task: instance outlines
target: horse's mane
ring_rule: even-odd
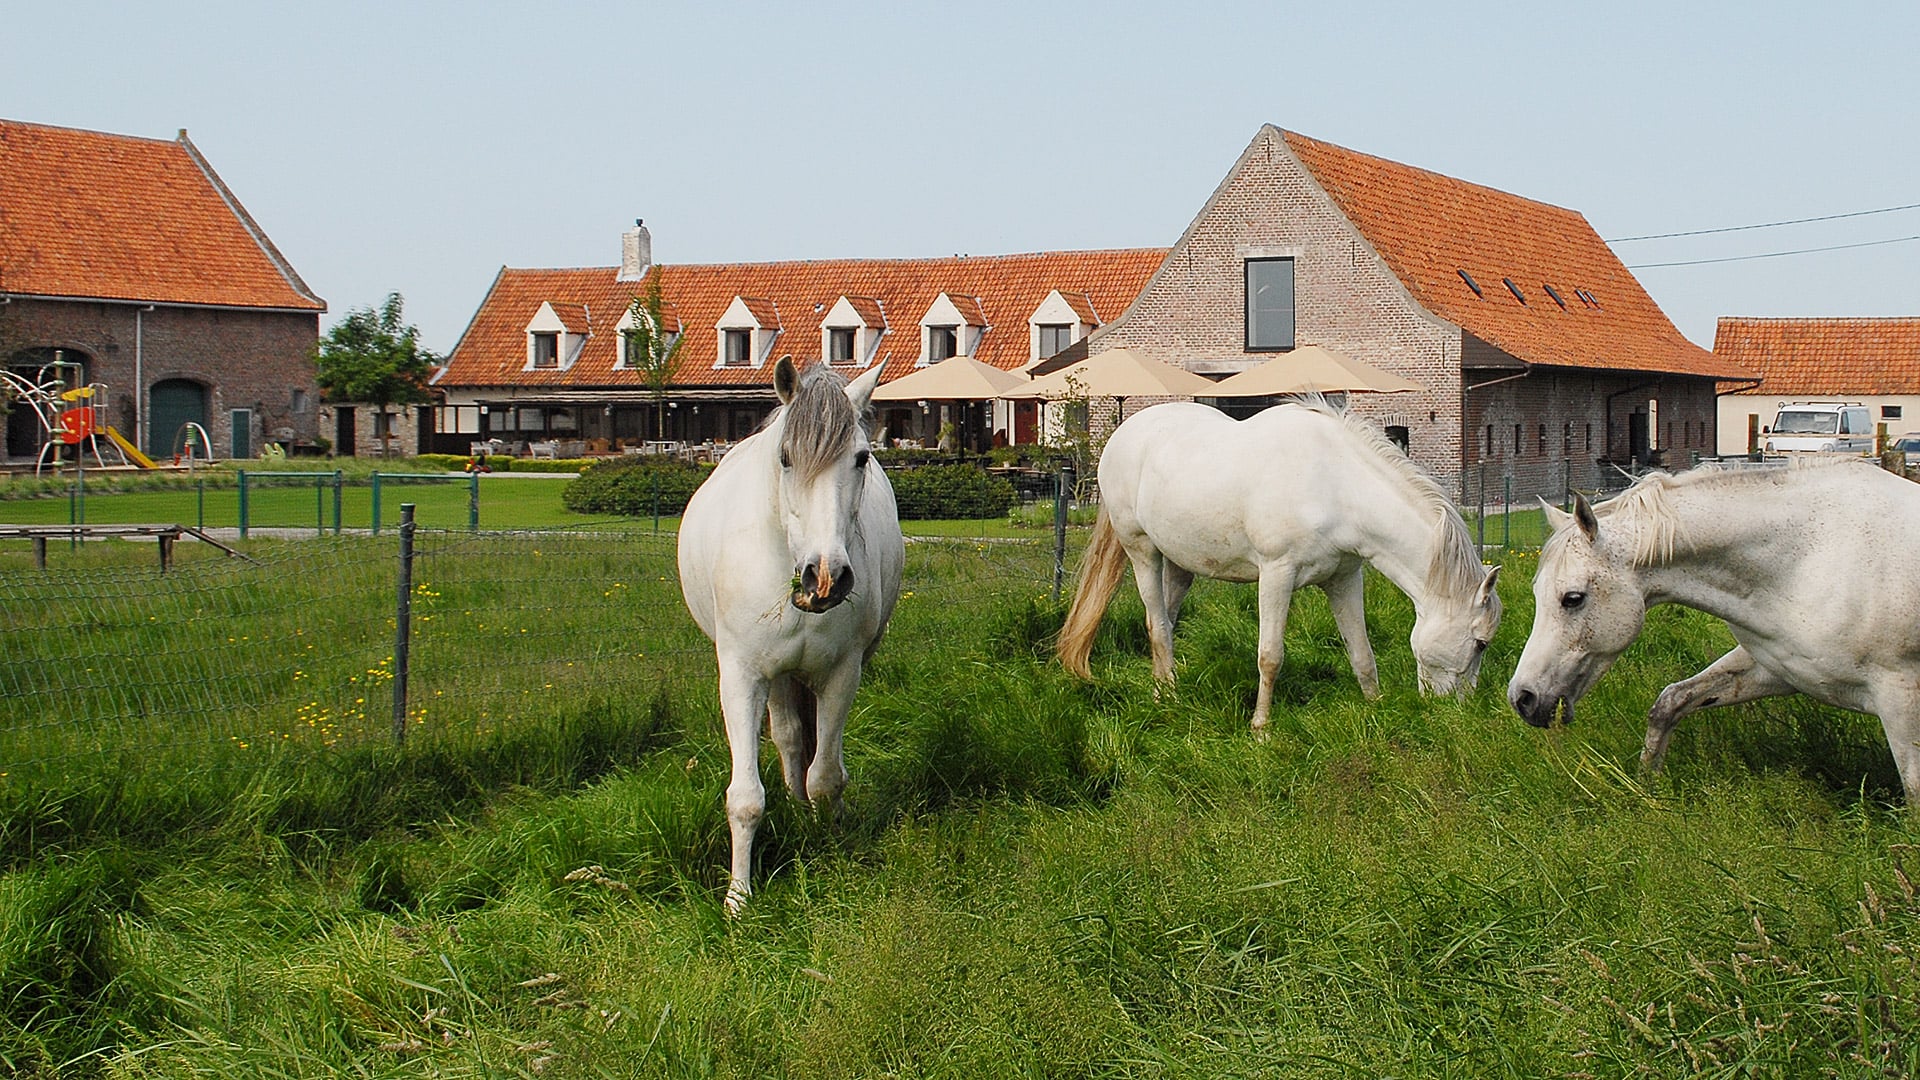
[[[846,381],[824,364],[813,364],[800,372],[791,400],[769,416],[765,426],[770,426],[784,415],[785,419],[779,446],[800,477],[810,479],[834,464],[850,441],[865,440],[861,430],[867,419],[858,413],[845,393]]]
[[[1426,577],[1427,587],[1447,596],[1457,596],[1478,589],[1486,573],[1477,546],[1457,508],[1438,483],[1370,421],[1315,394],[1290,404],[1333,418],[1392,475],[1397,476],[1435,520],[1432,551]]]
[[[1860,458],[1795,459],[1784,468],[1751,469],[1708,462],[1681,474],[1654,472],[1642,477],[1620,494],[1594,507],[1597,518],[1612,520],[1634,533],[1632,557],[1634,566],[1659,566],[1671,561],[1679,545],[1680,522],[1669,497],[1672,492],[1696,488],[1732,489],[1772,487],[1799,482],[1806,473],[1839,468],[1873,467]]]

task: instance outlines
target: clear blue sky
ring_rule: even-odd
[[[183,126],[336,317],[398,290],[433,349],[451,348],[500,266],[613,266],[622,228],[644,216],[660,263],[998,253],[1172,244],[1262,122],[1582,211],[1604,238],[1721,227],[1920,203],[1920,4],[1219,3],[729,4],[109,4],[69,1],[11,5],[4,23],[10,61],[0,67],[0,117],[163,138]],[[1920,315],[1920,240],[1811,255],[1638,271],[1647,288],[1688,337],[1709,347],[1718,315]],[[1920,235],[1920,210],[1823,223],[1618,246],[1627,264],[1721,257]]]

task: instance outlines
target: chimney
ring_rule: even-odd
[[[624,282],[636,282],[644,279],[652,264],[651,239],[642,219],[636,219],[634,227],[622,234],[622,261],[617,280]]]

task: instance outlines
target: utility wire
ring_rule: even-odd
[[[1920,240],[1920,234],[1882,240],[1735,256],[1638,264],[1628,264],[1627,269],[1637,269],[1687,266],[1744,261],[1886,245]]]
[[[1603,241],[1610,244],[1669,238],[1726,233],[1883,214],[1920,208],[1919,203],[1876,209],[1756,224],[1625,237]]]

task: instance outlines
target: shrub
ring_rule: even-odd
[[[693,493],[713,470],[711,465],[686,463],[664,458],[647,458],[638,460],[624,459],[601,460],[585,468],[577,479],[568,484],[562,494],[563,505],[574,512],[645,516],[654,513],[656,491],[658,496],[657,512],[664,515],[681,515]]]
[[[972,465],[932,465],[902,469],[889,475],[902,519],[985,519],[1004,516],[1015,500],[1015,491],[1009,482]]]

